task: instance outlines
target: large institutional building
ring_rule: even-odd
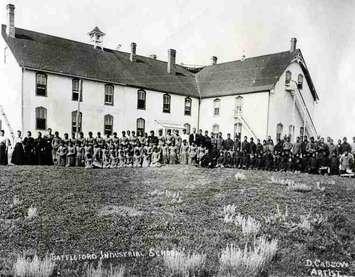
[[[154,56],[147,57],[136,54],[136,43],[131,43],[131,52],[127,53],[105,48],[102,42],[104,34],[97,27],[89,33],[93,44],[88,44],[15,27],[15,5],[7,4],[8,22],[2,26],[1,50],[5,51],[1,62],[0,127],[9,133],[18,130],[36,132],[50,127],[55,131],[71,133],[80,130],[84,132],[119,133],[123,130],[139,130],[147,132],[151,130],[184,129],[190,130],[194,128],[217,132],[228,133],[263,139],[268,136],[275,138],[289,134],[293,139],[297,136],[305,134],[309,136],[316,136],[316,128],[313,121],[314,110],[318,97],[308,70],[300,50],[296,48],[296,38],[291,39],[291,48],[283,52],[217,64],[217,58],[213,56],[211,65],[199,68],[188,68],[175,63],[176,53],[174,49],[168,50],[168,62],[160,61]]]

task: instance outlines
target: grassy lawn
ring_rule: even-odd
[[[267,269],[272,276],[309,276],[310,268],[306,266],[306,260],[345,261],[350,264],[354,260],[355,226],[354,211],[355,179],[257,171],[241,171],[247,179],[238,181],[234,178],[235,169],[207,169],[179,166],[168,166],[160,168],[128,168],[101,170],[87,170],[80,168],[30,167],[0,167],[0,275],[10,271],[18,253],[38,254],[41,258],[46,254],[63,255],[80,255],[94,253],[99,257],[101,252],[119,252],[138,251],[138,257],[114,257],[103,259],[103,265],[124,265],[128,276],[164,276],[168,274],[160,251],[177,248],[206,254],[206,262],[200,274],[204,276],[214,276],[218,273],[220,252],[230,243],[243,247],[245,239],[236,225],[223,222],[223,207],[229,204],[235,204],[237,213],[251,216],[262,224],[260,233],[271,239],[278,239],[278,252]],[[299,223],[301,215],[321,216],[326,219],[322,224],[315,225],[310,229],[294,228],[287,224],[277,222],[269,223],[265,218],[275,214],[278,205],[280,212],[288,211],[287,222]],[[72,261],[64,259],[56,262],[56,270],[63,276],[81,276],[90,260]],[[289,179],[310,185],[313,190],[306,192],[290,190],[287,186],[270,182],[272,176],[276,178]],[[26,218],[30,206],[37,208],[37,216]],[[342,272],[352,275],[351,266]],[[321,190],[315,186],[316,182],[321,182]]]

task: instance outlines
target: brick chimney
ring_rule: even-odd
[[[176,50],[172,49],[169,49],[168,52],[168,59],[167,72],[170,74],[175,74],[176,70],[175,66],[176,58]]]
[[[136,60],[136,50],[137,46],[135,42],[133,42],[132,41],[131,46],[130,61],[133,62],[137,61]]]
[[[295,38],[291,38],[291,44],[290,51],[291,53],[296,51],[296,49],[297,39]]]
[[[217,57],[216,56],[212,56],[211,60],[211,64],[214,65],[218,64],[217,63]]]
[[[15,6],[13,4],[9,4],[6,6],[8,14],[7,30],[6,28],[7,34],[8,36],[12,38],[15,38]]]

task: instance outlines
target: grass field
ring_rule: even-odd
[[[355,232],[354,210],[355,188],[355,179],[349,179],[298,174],[255,171],[238,171],[245,175],[245,180],[235,180],[236,169],[207,169],[179,166],[169,166],[160,168],[126,168],[106,170],[87,170],[80,168],[30,167],[0,167],[0,274],[10,275],[18,254],[32,255],[37,253],[39,257],[52,254],[57,258],[54,274],[65,276],[82,276],[89,263],[97,264],[98,259],[86,259],[71,261],[64,257],[59,260],[58,255],[74,255],[95,254],[99,259],[101,251],[107,253],[120,253],[118,257],[106,257],[101,261],[104,267],[110,264],[125,266],[126,276],[166,276],[170,274],[163,261],[164,251],[175,248],[207,255],[206,259],[198,274],[202,276],[214,276],[218,274],[220,253],[230,243],[243,247],[245,240],[239,228],[223,221],[223,207],[235,203],[237,213],[250,216],[262,224],[258,235],[278,240],[278,250],[272,261],[264,270],[271,276],[308,276],[312,267],[307,267],[307,260],[347,262],[350,266],[342,269],[343,274],[353,275]],[[284,185],[270,182],[271,177],[291,180],[307,184],[312,190],[302,191],[291,189]],[[278,208],[286,217],[282,220],[270,220]],[[311,225],[302,227],[302,215],[310,218]],[[135,251],[134,257],[124,257],[124,252]],[[27,214],[30,207],[33,214]],[[321,182],[321,186],[316,186],[316,182]]]

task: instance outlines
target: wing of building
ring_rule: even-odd
[[[1,127],[11,132],[15,130],[34,131],[50,128],[63,134],[77,131],[111,133],[115,131],[130,130],[145,131],[163,129],[199,128],[204,130],[257,137],[262,139],[268,136],[276,137],[286,135],[296,136],[304,134],[316,136],[316,128],[313,122],[314,107],[318,97],[301,51],[296,48],[296,39],[291,40],[291,49],[283,52],[218,64],[215,56],[212,65],[199,68],[189,68],[175,64],[176,50],[169,49],[167,62],[159,60],[155,57],[145,57],[137,54],[137,45],[132,43],[130,53],[103,48],[103,32],[97,27],[89,33],[93,44],[88,44],[15,27],[14,22],[14,5],[7,5],[9,22],[1,28],[4,53],[4,60],[1,66],[3,88],[1,92]]]

